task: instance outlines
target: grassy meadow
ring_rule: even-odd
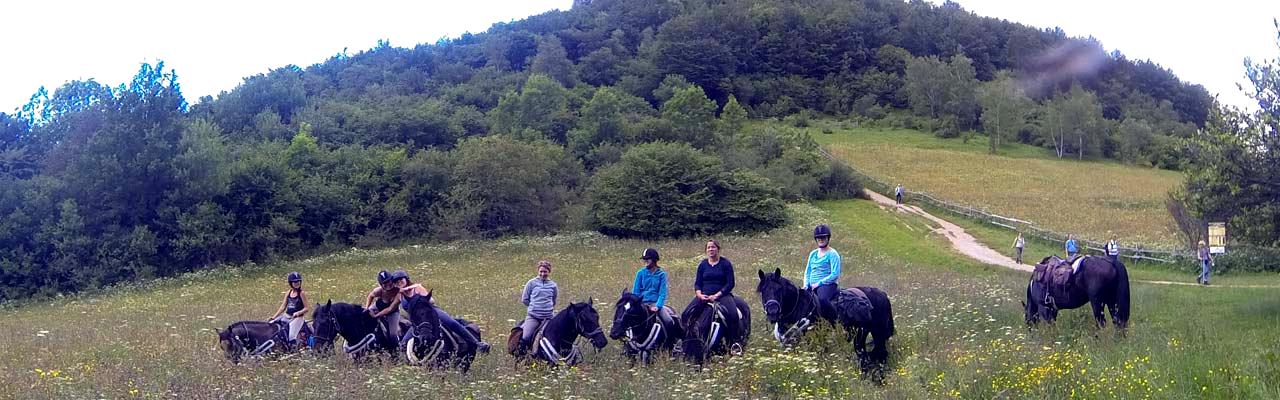
[[[703,243],[700,239],[649,242],[611,239],[592,233],[414,245],[378,250],[351,250],[293,262],[219,269],[90,295],[64,298],[0,309],[0,330],[10,335],[0,353],[0,398],[354,398],[415,396],[487,399],[516,398],[1028,398],[1278,398],[1280,391],[1280,300],[1272,290],[1241,289],[1215,290],[1135,284],[1132,327],[1123,339],[1110,330],[1095,331],[1086,310],[1065,311],[1057,326],[1026,330],[1019,303],[1027,277],[1022,273],[980,265],[957,255],[918,218],[887,212],[870,201],[855,200],[791,206],[792,224],[768,234],[721,237],[725,255],[737,265],[738,293],[750,303],[757,317],[746,356],[717,362],[700,373],[679,362],[662,360],[650,367],[631,367],[614,342],[601,353],[588,353],[584,366],[563,369],[517,368],[501,350],[479,357],[470,375],[383,363],[356,365],[341,356],[325,359],[305,355],[233,366],[217,350],[213,331],[239,319],[264,319],[280,304],[286,271],[301,270],[311,300],[361,301],[379,269],[403,268],[435,290],[440,305],[453,314],[477,321],[494,344],[523,313],[517,294],[539,258],[552,259],[564,302],[595,298],[605,325],[612,316],[609,304],[631,281],[641,248],[658,246],[672,283],[670,302],[678,307],[686,304]],[[846,258],[842,284],[881,286],[892,298],[897,328],[886,381],[882,387],[859,378],[850,347],[826,329],[814,332],[797,351],[783,352],[768,334],[754,290],[755,269],[779,267],[795,278],[811,245],[810,228],[819,221],[830,221],[835,231],[834,245]]]
[[[945,200],[982,208],[1001,215],[1031,221],[1040,227],[1105,242],[1108,230],[1114,232],[1121,240],[1167,248],[1179,246],[1176,228],[1164,205],[1166,193],[1182,181],[1178,172],[1122,165],[1111,161],[1082,161],[1056,158],[1049,150],[1015,143],[1002,147],[999,155],[989,155],[986,138],[978,138],[966,144],[959,139],[942,139],[916,130],[869,128],[845,128],[831,121],[821,121],[809,129],[811,135],[832,153],[866,174],[891,184],[902,183],[907,190],[927,192]],[[829,128],[832,134],[820,133]]]

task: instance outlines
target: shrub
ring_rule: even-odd
[[[829,161],[830,166],[825,173],[819,180],[819,192],[816,199],[832,199],[865,198],[864,185],[851,168],[842,163]]]
[[[728,171],[717,157],[703,154],[687,144],[679,143],[657,142],[635,146],[624,153],[621,160],[600,170],[595,177],[590,190],[593,201],[592,225],[598,230],[608,235],[629,237],[674,237],[734,230],[751,231],[772,229],[785,223],[784,205],[776,189],[772,188],[764,178],[745,170]]]
[[[1227,253],[1219,255],[1214,258],[1214,272],[1280,272],[1280,248],[1239,245],[1233,245],[1228,248]],[[1200,267],[1196,266],[1197,272]]]

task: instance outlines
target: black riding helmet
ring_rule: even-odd
[[[398,270],[396,270],[391,276],[392,281],[393,280],[404,279],[409,279],[409,277],[406,271],[402,269]]]
[[[385,270],[381,270],[377,275],[377,280],[379,284],[385,284],[393,280],[392,274]]]
[[[826,224],[820,224],[815,227],[814,232],[814,239],[821,238],[830,238],[831,232],[830,227]]]
[[[301,282],[302,280],[300,273],[296,272],[291,272],[287,275],[287,279],[289,283],[297,282]]]
[[[656,249],[652,248],[646,248],[643,252],[640,258],[642,260],[646,260],[651,259],[656,261],[660,259],[659,253]]]

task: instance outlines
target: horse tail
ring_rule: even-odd
[[[1126,327],[1130,314],[1130,286],[1129,279],[1126,268],[1122,262],[1118,260],[1114,264],[1116,269],[1115,296],[1115,305],[1117,308],[1114,322],[1121,328]]]

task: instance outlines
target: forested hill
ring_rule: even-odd
[[[231,91],[190,103],[182,96],[177,75],[160,65],[145,65],[132,81],[114,88],[89,79],[35,94],[29,104],[11,114],[0,113],[0,300],[73,291],[135,279],[169,275],[218,263],[266,260],[326,246],[371,245],[422,237],[448,238],[588,228],[615,235],[654,236],[768,228],[782,223],[781,201],[844,197],[858,193],[856,180],[811,152],[815,144],[801,133],[770,129],[748,132],[742,122],[749,117],[791,117],[797,125],[816,113],[868,122],[890,121],[951,136],[983,131],[998,152],[1000,137],[1055,148],[1058,153],[1177,167],[1171,144],[1203,125],[1215,104],[1202,87],[1184,82],[1156,64],[1105,53],[1097,42],[971,14],[955,4],[889,1],[722,1],[582,0],[573,7],[491,27],[487,32],[405,48],[385,43],[354,55],[341,54],[309,67],[285,66],[249,78]],[[1088,63],[1086,70],[1056,75],[1055,53]],[[638,214],[685,212],[651,225],[632,224]],[[994,117],[1002,99],[1017,100],[1015,118]],[[661,201],[636,202],[635,191],[663,189]],[[1006,90],[1014,80],[1037,90]],[[694,180],[706,191],[671,183]]]

